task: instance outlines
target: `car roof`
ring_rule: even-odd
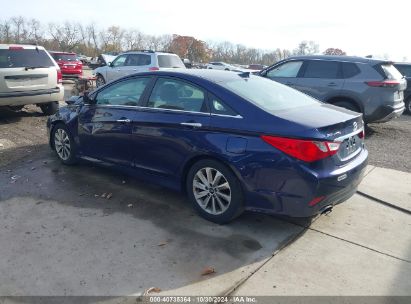
[[[127,51],[120,54],[118,55],[129,54],[161,54],[177,56],[175,53],[166,52],[162,51],[142,50],[129,50],[131,51]]]
[[[210,81],[208,82],[218,83],[241,79],[239,74],[249,73],[249,77],[259,77],[254,75],[250,72],[238,72],[226,71],[210,69],[177,69],[173,70],[164,70],[149,72],[137,73],[137,75],[172,76],[180,77],[184,78],[188,80],[191,78],[195,78]]]
[[[295,60],[297,59],[306,60],[316,60],[335,61],[349,62],[362,63],[373,63],[388,62],[390,61],[380,59],[368,58],[364,57],[336,55],[308,55],[304,56],[296,56],[290,57],[285,60],[289,60],[291,59]]]
[[[45,50],[46,49],[42,46],[33,45],[23,44],[0,44],[0,49],[9,49],[11,47],[22,47],[24,49],[36,49],[36,48],[41,50]]]

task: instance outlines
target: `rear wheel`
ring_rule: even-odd
[[[68,129],[64,124],[58,124],[53,128],[52,139],[52,143],[57,156],[63,163],[67,165],[71,165],[77,162],[75,142]]]
[[[105,81],[102,75],[97,75],[96,82],[96,87],[100,87],[104,85],[105,83]]]
[[[337,102],[333,103],[333,105],[341,107],[352,111],[361,113],[361,110],[355,105],[350,102],[342,101]]]
[[[47,115],[51,115],[55,113],[56,113],[59,107],[58,102],[52,102],[48,103],[42,104],[39,105],[43,113]]]
[[[411,97],[409,97],[405,102],[405,109],[406,107],[405,112],[410,115],[411,115]]]
[[[204,218],[210,221],[221,224],[229,222],[238,216],[243,212],[243,196],[240,182],[230,169],[218,162],[213,160],[201,160],[193,165],[190,169],[188,173],[186,185],[188,196],[196,211]]]

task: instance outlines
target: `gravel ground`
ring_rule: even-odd
[[[46,123],[47,117],[42,114],[39,108],[32,106],[27,106],[22,112],[14,112],[4,109],[0,109],[0,166],[13,162],[24,157],[29,157],[38,150],[47,148]],[[366,144],[370,153],[369,160],[369,164],[381,167],[389,168],[407,172],[411,172],[411,115],[404,115],[398,119],[386,123],[378,124],[370,124],[366,129]],[[69,93],[71,89],[71,84],[65,84],[66,92]]]
[[[404,114],[400,118],[381,124],[370,124],[366,129],[366,145],[369,151],[369,164],[376,166],[394,169],[406,172],[411,172],[411,115]]]

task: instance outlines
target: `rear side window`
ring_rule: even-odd
[[[4,49],[0,49],[0,68],[7,68],[30,67],[53,67],[54,64],[48,55],[45,50],[25,49],[18,49],[14,50]]]
[[[183,63],[179,57],[172,55],[158,55],[158,63],[160,68],[185,68],[184,64]]]
[[[334,79],[339,78],[338,75],[339,68],[340,62],[330,61],[315,60],[311,60],[307,62],[307,66],[303,77],[306,78],[317,78]]]
[[[151,57],[150,55],[140,54],[129,54],[128,57],[126,64],[128,66],[141,66],[150,65],[151,63]]]
[[[222,115],[237,116],[238,114],[227,105],[219,99],[214,96],[211,95],[210,97],[211,113],[216,114]]]
[[[399,72],[403,75],[407,77],[411,77],[411,65],[395,65],[395,66]]]
[[[360,71],[356,64],[355,63],[351,63],[343,62],[342,65],[343,78],[350,78],[360,73]]]
[[[391,64],[382,64],[381,67],[383,71],[387,78],[388,79],[392,80],[396,79],[400,79],[402,78],[402,74]]]
[[[271,70],[267,73],[267,77],[269,78],[282,77],[289,77],[289,78],[293,77],[297,77],[299,71],[303,63],[302,61],[290,61],[292,62],[287,62]]]

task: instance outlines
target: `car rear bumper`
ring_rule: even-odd
[[[268,189],[267,183],[264,189],[258,187],[262,185],[256,185],[258,190],[251,193],[247,198],[247,202],[246,209],[249,210],[294,217],[311,217],[317,215],[327,208],[342,203],[351,197],[357,190],[357,188],[363,177],[368,161],[368,151],[364,148],[360,154],[351,162],[330,172],[318,172],[307,167],[303,166],[299,169],[283,173],[284,180],[279,182],[273,180],[274,176],[269,177],[274,185],[276,182],[280,187],[276,186],[272,189]],[[322,198],[319,202],[312,206],[309,204],[316,198]],[[264,168],[264,175],[268,174],[267,168]]]
[[[50,102],[55,101],[60,101],[64,99],[64,88],[61,84],[55,88],[42,90],[20,91],[5,93],[0,93],[0,106],[16,106],[32,104],[37,104]]]
[[[366,118],[367,122],[374,123],[382,123],[398,117],[401,116],[405,109],[405,105],[404,102],[401,102],[395,105],[388,105],[382,106],[380,107],[369,116]]]

